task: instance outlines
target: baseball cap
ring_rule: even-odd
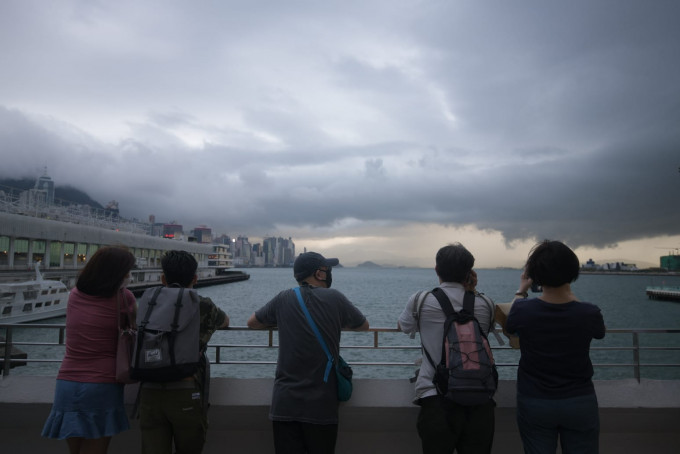
[[[326,258],[320,254],[315,252],[306,252],[299,255],[294,262],[294,276],[297,281],[300,281],[308,277],[321,267],[330,267],[337,266],[340,261],[336,258]]]

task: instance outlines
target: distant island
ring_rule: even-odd
[[[362,268],[380,268],[384,267],[371,261],[365,261],[365,262],[358,264],[357,267]]]
[[[370,268],[375,269],[384,268],[391,269],[412,268],[418,268],[417,266],[407,267],[408,266],[396,265],[384,265],[378,264],[372,261],[365,261],[355,266],[358,268]]]

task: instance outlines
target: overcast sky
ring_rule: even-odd
[[[182,222],[186,230],[205,223],[217,234],[292,237],[300,252],[304,247],[341,258],[347,265],[371,259],[380,263],[431,265],[438,246],[460,240],[476,255],[478,266],[520,266],[536,238],[560,239],[577,249],[581,261],[623,259],[658,264],[658,256],[680,246],[680,1],[412,1],[394,0],[256,1],[0,0],[0,177],[40,176],[45,166],[56,184],[80,187],[101,203],[117,199],[123,216]]]

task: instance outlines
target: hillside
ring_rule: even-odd
[[[104,208],[101,204],[94,200],[86,193],[76,188],[69,186],[59,186],[55,185],[55,198],[65,202],[69,202],[73,204],[88,205],[93,208],[104,209]],[[35,179],[28,178],[18,179],[2,178],[4,179],[0,179],[0,190],[6,190],[6,188],[25,190],[32,189],[35,185]]]

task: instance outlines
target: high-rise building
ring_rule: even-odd
[[[196,241],[199,243],[212,243],[212,230],[208,227],[204,225],[194,228],[193,232],[193,236],[196,237]]]
[[[295,258],[295,246],[291,238],[286,239],[279,237],[268,237],[263,240],[263,254],[265,266],[281,267],[292,266]]]
[[[242,236],[238,236],[236,240],[233,243],[234,249],[232,253],[233,255],[234,263],[243,266],[247,266],[251,265],[251,258],[252,252],[251,245],[247,237]]]
[[[163,224],[163,232],[162,236],[165,238],[174,239],[178,239],[182,238],[183,234],[183,226],[178,224]]]
[[[47,171],[45,168],[45,172],[36,182],[34,189],[44,191],[46,197],[45,202],[49,205],[54,204],[55,192],[54,183],[52,179],[47,175]]]

